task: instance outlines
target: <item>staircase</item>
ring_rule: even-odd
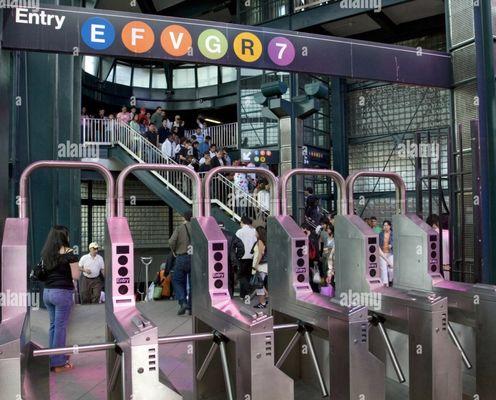
[[[109,157],[117,159],[127,165],[137,162],[141,163],[177,164],[176,161],[165,155],[138,132],[134,130],[128,125],[119,120],[109,119],[83,118],[82,123],[82,143],[86,146],[93,145],[106,146],[110,147]],[[213,207],[212,211],[215,217],[232,226],[234,222],[239,222],[242,215],[247,215],[254,220],[267,220],[268,212],[256,198],[245,192],[227,177],[219,174],[212,181],[211,200]],[[192,207],[192,180],[179,172],[153,171],[139,171],[134,174],[150,189],[178,212],[183,212]],[[228,127],[230,132],[233,127]]]

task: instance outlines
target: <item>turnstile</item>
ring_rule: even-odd
[[[318,175],[332,178],[337,187],[338,210],[339,214],[347,209],[344,194],[345,181],[337,172],[325,170],[298,169],[289,171],[282,177],[280,188],[282,203],[281,215],[269,217],[267,236],[269,279],[269,288],[272,312],[276,322],[284,322],[291,321],[299,324],[298,331],[284,350],[278,362],[278,366],[282,366],[301,336],[305,339],[303,346],[307,346],[307,352],[293,352],[293,363],[284,368],[294,379],[302,378],[306,368],[302,366],[305,358],[315,372],[322,396],[337,400],[347,400],[364,399],[377,400],[385,398],[385,363],[369,352],[369,324],[367,307],[361,305],[351,306],[344,306],[331,302],[331,298],[312,292],[309,281],[308,239],[292,218],[287,215],[286,191],[288,182],[296,175]],[[325,339],[329,346],[328,357],[322,364],[326,372],[324,376],[319,365],[310,332]],[[326,354],[326,350],[320,352]]]
[[[435,293],[448,299],[449,318],[448,331],[462,353],[464,376],[464,392],[474,398],[482,400],[495,398],[496,390],[496,376],[494,369],[496,360],[496,329],[496,285],[470,284],[443,280],[438,254],[442,251],[438,232],[431,227],[415,214],[407,213],[406,205],[399,214],[393,216],[394,238],[394,285],[405,290],[412,289]],[[359,172],[350,176],[348,186],[352,188],[355,180],[363,176],[371,176],[367,173]],[[372,176],[377,177],[385,175],[374,172]],[[396,180],[401,181],[401,177],[396,176]],[[405,185],[400,183],[403,191]]]
[[[111,296],[106,302],[107,339],[116,343],[118,351],[112,352],[107,352],[107,383],[108,399],[124,399],[129,400],[148,399],[179,400],[183,398],[172,386],[160,369],[159,362],[159,339],[157,326],[136,307],[134,293],[134,247],[127,219],[124,215],[125,200],[124,195],[124,186],[127,176],[131,173],[138,170],[155,170],[178,171],[193,178],[193,194],[201,183],[198,176],[187,167],[179,165],[149,164],[134,164],[124,169],[119,175],[117,181],[117,217],[108,218],[107,225],[106,264],[110,266],[106,275],[106,287],[111,289]],[[200,205],[196,201],[195,208]]]
[[[374,322],[380,327],[379,333],[386,332],[385,328],[408,336],[395,335],[396,349],[400,360],[408,360],[408,399],[413,400],[453,400],[462,398],[461,371],[460,354],[450,338],[448,319],[448,304],[446,298],[432,292],[409,291],[386,287],[381,283],[379,269],[379,238],[364,221],[353,213],[353,193],[348,180],[347,187],[349,202],[348,207],[349,215],[338,215],[335,220],[335,240],[336,252],[335,262],[336,298],[342,300],[367,302]],[[378,334],[373,331],[376,337],[372,337],[372,350],[384,360],[386,349],[384,343],[377,339]],[[397,188],[397,201],[398,213],[404,208],[405,202],[404,192],[395,177],[390,175]],[[402,395],[401,388],[396,388],[390,398],[399,399]]]
[[[216,221],[210,214],[210,186],[212,179],[216,174],[228,172],[257,173],[263,175],[277,188],[277,179],[270,171],[258,168],[248,168],[218,167],[207,174],[205,178],[205,215],[192,219],[192,227],[191,238],[193,246],[192,263],[192,303],[195,332],[214,332],[214,340],[210,347],[198,342],[195,352],[195,362],[197,375],[196,390],[197,399],[277,400],[294,399],[293,380],[287,376],[274,365],[274,333],[273,318],[262,311],[256,310],[240,301],[231,298],[228,288],[228,254],[227,241]],[[277,212],[279,205],[276,193],[271,202],[271,212]],[[220,352],[220,358],[213,358],[218,348]],[[232,369],[235,376],[234,385],[230,375]],[[224,383],[219,377],[222,373],[224,377]]]
[[[9,304],[1,307],[0,340],[0,398],[8,400],[33,400],[50,398],[49,375],[49,364],[47,356],[39,357],[33,357],[33,353],[40,347],[31,341],[30,316],[30,298],[32,294],[28,292],[27,278],[28,268],[28,234],[29,220],[27,216],[27,187],[28,179],[32,172],[42,168],[87,169],[99,171],[104,177],[107,185],[107,204],[109,213],[113,206],[114,181],[110,172],[104,167],[96,163],[65,161],[39,161],[28,166],[23,172],[20,179],[19,204],[19,218],[8,218],[5,224],[2,247],[1,293],[8,296],[13,295],[19,300],[19,304]]]

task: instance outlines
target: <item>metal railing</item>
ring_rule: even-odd
[[[138,132],[134,130],[128,125],[119,120],[113,119],[103,119],[87,118],[83,120],[83,145],[97,144],[120,145],[132,158],[141,163],[156,164],[177,164],[174,160],[163,154],[161,150],[156,147]],[[166,186],[189,204],[192,204],[192,183],[190,178],[179,172],[165,171],[152,171],[152,173],[166,185]]]
[[[265,223],[269,214],[269,209],[257,200],[257,199],[223,175],[219,174],[212,178],[211,198],[211,202],[217,205],[227,213],[235,220],[240,221],[242,216],[247,216],[253,220],[263,221]]]
[[[225,147],[231,149],[238,149],[238,122],[233,122],[235,123],[231,123],[213,126],[208,127],[203,130],[203,134],[210,136],[212,140],[211,143],[216,145],[221,148]],[[185,130],[185,136],[189,138],[191,135],[196,134],[196,130]]]
[[[128,125],[119,120],[113,119],[106,119],[84,118],[82,122],[82,144],[87,145],[118,145],[128,153],[136,162],[152,164],[178,164],[175,160],[163,154],[161,150],[152,144],[138,132],[134,130]],[[254,220],[261,220],[265,222],[269,213],[267,208],[249,193],[245,192],[242,188],[222,175],[217,175],[212,182],[212,201],[232,218],[239,221],[243,215],[247,215]],[[180,172],[164,171],[150,171],[160,180],[186,202],[192,205],[193,188],[191,179]]]
[[[319,6],[324,4],[335,3],[336,3],[340,0],[294,0],[294,10],[295,12],[304,11],[305,9],[314,7]]]

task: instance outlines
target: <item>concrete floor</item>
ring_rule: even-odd
[[[105,352],[96,352],[74,355],[70,357],[76,369],[65,373],[50,374],[50,399],[57,400],[106,400],[106,377]],[[191,389],[193,380],[193,356],[187,352],[187,348],[190,343],[160,345],[160,367],[170,381],[183,396],[184,400],[194,400]],[[70,321],[67,341],[67,345],[96,343],[105,342],[105,311],[103,305],[76,305],[73,310]],[[160,302],[138,303],[138,308],[158,326],[160,336],[178,335],[192,333],[192,318],[188,316],[177,316],[177,302],[165,300]],[[31,318],[32,340],[44,347],[48,346],[48,331],[49,319],[46,310],[31,311]],[[306,385],[300,381],[295,383],[295,399],[316,400],[322,398],[318,388]],[[391,400],[408,399],[407,388],[389,380],[387,387],[387,398]],[[218,398],[208,400],[223,400],[222,396]]]
[[[50,374],[50,399],[59,400],[106,400],[106,379],[105,352],[96,352],[75,355],[71,356],[71,360],[75,366],[74,370],[58,374]],[[105,342],[105,311],[103,305],[76,305],[71,315],[67,340],[67,345],[96,343]],[[192,355],[188,355],[186,350],[189,343],[176,344],[160,346],[160,366],[171,382],[183,395],[185,400],[192,400],[191,385],[193,377],[193,360]],[[177,302],[164,300],[159,302],[139,303],[138,308],[157,324],[160,336],[188,334],[192,332],[192,319],[188,316],[177,316]],[[32,339],[44,347],[48,346],[48,332],[49,318],[46,310],[31,311],[31,319]]]
[[[58,374],[50,374],[50,400],[106,400],[106,378],[105,355],[103,351],[93,353],[85,353],[71,356],[71,361],[75,366],[74,370]],[[160,367],[174,386],[183,396],[184,400],[194,400],[191,390],[191,383],[193,379],[193,356],[187,352],[187,346],[191,343],[180,343],[182,344],[160,345]],[[75,305],[70,320],[67,341],[67,345],[96,343],[105,342],[105,311],[103,305]],[[177,302],[164,300],[158,302],[138,303],[138,308],[158,326],[160,336],[178,335],[192,333],[192,318],[188,316],[177,316]],[[48,332],[49,318],[46,310],[31,311],[31,320],[32,340],[44,347],[48,347]],[[316,400],[322,398],[317,388],[307,386],[298,381],[295,386],[295,399]],[[223,400],[223,396],[219,398],[210,400]]]

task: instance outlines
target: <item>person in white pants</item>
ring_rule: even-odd
[[[386,286],[392,285],[393,279],[393,234],[391,221],[385,220],[383,224],[383,229],[379,236],[379,253],[380,257],[379,262],[380,267],[381,279],[382,283]]]

